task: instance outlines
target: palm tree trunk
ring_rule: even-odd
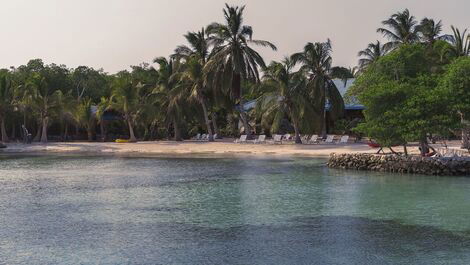
[[[130,138],[129,141],[132,142],[137,142],[136,137],[135,138],[133,127],[131,122],[128,118],[127,121],[129,129]]]
[[[217,137],[220,137],[220,131],[217,124],[217,117],[215,112],[213,112],[211,113],[212,125],[213,125],[215,134],[217,134]]]
[[[16,127],[14,123],[12,127],[10,139],[14,140],[16,137]]]
[[[177,141],[182,141],[181,133],[178,122],[177,122],[175,118],[173,122],[174,132],[174,140]]]
[[[207,129],[209,135],[208,140],[209,142],[213,142],[214,140],[213,133],[209,118],[208,117],[208,113],[206,105],[204,99],[201,99],[201,103],[203,110],[204,117]]]
[[[87,129],[87,137],[89,142],[93,141],[93,132],[89,126]]]
[[[34,137],[33,141],[37,142],[40,141],[41,137],[42,125],[42,118],[38,125],[35,137]]]
[[[251,129],[249,124],[247,115],[246,114],[242,109],[239,113],[241,119],[244,127],[244,131],[247,136],[248,139],[251,139]]]
[[[5,121],[5,119],[2,115],[1,120],[1,130],[2,142],[7,142],[9,141],[6,130]]]
[[[470,129],[469,129],[463,113],[460,113],[461,118],[462,132],[462,144],[461,148],[470,150]]]
[[[65,122],[64,136],[63,140],[66,141],[67,141],[68,135],[68,124],[69,123]]]
[[[48,139],[47,138],[47,131],[48,117],[44,117],[46,118],[43,118],[42,124],[42,128],[41,141],[43,143],[47,143]]]
[[[106,141],[106,134],[104,122],[103,118],[101,118],[100,121],[100,127],[101,137],[101,141],[104,142]]]
[[[295,143],[298,144],[302,144],[301,138],[300,135],[299,127],[297,122],[293,122],[294,129],[295,133]]]

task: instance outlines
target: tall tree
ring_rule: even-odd
[[[450,41],[452,45],[452,46],[449,52],[453,56],[457,57],[466,56],[470,55],[470,36],[467,32],[467,28],[462,32],[457,28],[453,26],[451,26],[452,31],[454,36],[450,36]]]
[[[310,97],[315,103],[319,117],[317,127],[319,133],[326,134],[326,107],[329,107],[331,118],[336,119],[342,116],[344,111],[344,102],[342,97],[331,77],[331,70],[332,56],[331,58],[332,47],[329,39],[327,42],[307,43],[303,51],[292,55],[292,60],[295,64],[300,63],[300,70],[304,72],[307,76],[308,80],[307,86],[310,92]]]
[[[425,43],[432,45],[436,40],[441,39],[446,36],[441,36],[440,34],[442,31],[442,21],[438,21],[437,23],[432,19],[428,18],[424,18],[419,25],[418,28],[421,40]]]
[[[294,127],[295,135],[295,142],[301,144],[300,132],[302,128],[308,127],[312,122],[312,118],[316,116],[317,110],[310,99],[306,84],[307,82],[303,72],[294,72],[293,69],[295,65],[290,58],[286,58],[281,62],[272,62],[265,70],[261,87],[264,92],[261,97],[257,99],[256,112],[261,119],[263,124],[267,123],[272,124],[271,131],[277,131],[283,119],[287,116]]]
[[[207,27],[207,31],[210,35],[210,39],[214,46],[212,53],[208,62],[205,67],[205,73],[214,73],[213,81],[221,81],[222,88],[230,91],[232,99],[238,107],[240,117],[244,124],[246,134],[251,136],[251,131],[249,127],[248,119],[243,107],[242,92],[242,80],[248,80],[258,82],[260,81],[258,66],[265,67],[265,62],[259,53],[249,46],[256,45],[266,47],[276,50],[276,46],[269,41],[252,39],[253,31],[252,26],[243,25],[243,14],[245,7],[230,6],[227,4],[224,10],[225,24],[213,23]]]
[[[127,72],[121,72],[115,79],[112,85],[113,90],[112,91],[111,103],[110,107],[122,113],[127,124],[129,131],[129,142],[137,142],[134,131],[134,126],[138,115],[140,110],[139,91],[139,85],[134,83],[129,73]]]
[[[191,98],[192,98],[199,102],[203,110],[204,119],[210,142],[214,141],[213,132],[209,117],[208,95],[209,93],[208,89],[210,84],[204,82],[204,77],[203,70],[206,64],[207,59],[209,55],[209,40],[203,28],[200,32],[188,32],[185,36],[189,46],[183,45],[179,46],[175,49],[175,53],[172,57],[176,59],[184,59],[186,63],[185,66],[185,70],[180,73],[181,84],[189,87]]]
[[[10,79],[8,70],[1,70],[0,73],[0,114],[1,138],[2,142],[7,142],[9,141],[6,130],[6,118],[9,112],[13,110],[13,104],[15,92],[14,87]]]
[[[77,123],[81,126],[85,128],[87,132],[87,137],[88,141],[92,141],[93,139],[93,133],[95,129],[96,117],[95,113],[93,108],[95,107],[92,101],[92,99],[88,98],[86,98],[81,100],[74,113],[74,118]]]
[[[362,58],[359,59],[359,67],[361,71],[363,71],[371,64],[375,62],[389,51],[389,48],[385,45],[381,44],[381,42],[377,40],[375,43],[370,43],[367,48],[363,50],[358,53],[358,56]]]
[[[388,49],[393,49],[397,48],[400,44],[407,44],[414,43],[419,41],[419,30],[418,23],[415,18],[415,17],[411,15],[408,9],[406,9],[402,12],[399,12],[392,15],[389,19],[382,21],[384,28],[378,28],[377,32],[382,34],[389,39],[389,42],[385,44]]]

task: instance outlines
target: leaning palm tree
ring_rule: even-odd
[[[261,120],[262,124],[272,124],[271,131],[277,131],[283,119],[287,116],[294,127],[295,135],[295,143],[301,144],[300,132],[301,128],[306,127],[305,124],[309,124],[312,118],[316,116],[317,112],[314,105],[310,99],[307,87],[307,82],[303,72],[294,72],[293,69],[295,65],[290,58],[286,58],[281,62],[273,62],[268,66],[264,72],[263,81],[260,86],[264,92],[261,97],[257,99],[256,112]]]
[[[7,142],[9,141],[6,130],[5,121],[8,114],[13,108],[14,94],[14,88],[10,79],[8,75],[8,71],[1,71],[0,74],[0,110],[1,142]]]
[[[113,89],[111,99],[110,108],[120,111],[123,115],[128,127],[130,136],[129,141],[132,142],[136,142],[137,140],[134,133],[134,126],[140,109],[139,94],[139,86],[135,84],[128,73],[121,74],[113,81],[112,86]]]
[[[406,9],[402,12],[399,12],[392,15],[389,19],[382,21],[384,28],[377,29],[377,32],[382,34],[389,39],[389,42],[385,44],[388,49],[394,49],[402,44],[407,44],[414,43],[419,41],[419,27],[417,26],[418,22],[416,21],[414,16],[411,15],[408,9]]]
[[[243,24],[243,14],[245,7],[239,7],[226,5],[224,10],[225,24],[213,23],[206,28],[210,36],[210,40],[214,47],[207,64],[204,69],[207,75],[211,75],[212,82],[218,82],[213,87],[219,87],[225,91],[230,93],[232,99],[238,107],[240,117],[244,125],[246,134],[251,135],[247,116],[243,108],[242,91],[242,80],[248,80],[258,82],[260,81],[258,67],[265,67],[265,63],[260,54],[251,47],[251,45],[256,45],[269,48],[276,50],[276,46],[270,42],[262,40],[256,40],[252,39],[253,31],[252,27]]]
[[[203,112],[205,124],[209,135],[209,140],[210,142],[214,141],[213,132],[209,118],[208,108],[207,91],[207,87],[204,83],[204,79],[202,59],[197,55],[192,55],[188,60],[184,66],[184,70],[174,76],[180,80],[179,86],[184,86],[188,91],[189,95],[189,99],[195,100],[201,105]]]
[[[368,66],[375,62],[381,57],[388,53],[389,49],[388,46],[381,44],[381,42],[377,40],[375,43],[370,43],[367,48],[363,50],[358,53],[358,56],[362,58],[359,59],[359,67],[360,71],[364,71]]]
[[[331,73],[332,56],[331,58],[332,47],[329,39],[327,42],[307,43],[303,51],[292,55],[292,60],[295,64],[300,63],[300,70],[306,74],[308,79],[307,86],[310,92],[310,98],[314,101],[318,111],[319,117],[317,125],[318,131],[324,135],[326,134],[326,108],[330,108],[330,114],[333,119],[340,117],[344,111],[344,102],[342,97],[336,86],[332,80]]]

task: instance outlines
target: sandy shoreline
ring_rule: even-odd
[[[123,155],[127,154],[132,155],[195,155],[199,154],[212,155],[258,155],[293,156],[326,157],[333,153],[374,153],[379,149],[371,148],[365,143],[331,144],[297,145],[291,143],[283,144],[251,144],[253,143],[241,144],[233,143],[232,139],[227,139],[210,143],[206,142],[186,141],[182,142],[166,141],[142,142],[135,143],[91,142],[61,142],[44,144],[38,143],[27,145],[16,143],[9,143],[8,148],[0,150],[0,153],[7,154],[48,154],[53,153],[70,154]],[[458,148],[459,143],[456,141],[449,144],[452,148]],[[417,147],[410,147],[409,151],[413,153],[417,152]]]

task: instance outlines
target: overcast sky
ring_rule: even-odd
[[[112,73],[143,62],[150,62],[157,56],[167,56],[172,52],[175,46],[184,43],[182,35],[188,31],[195,31],[212,22],[223,22],[222,8],[225,2],[232,4],[246,4],[245,24],[253,26],[254,38],[269,40],[278,45],[278,52],[273,52],[260,48],[267,62],[301,50],[306,42],[324,41],[328,38],[332,39],[334,51],[333,56],[335,65],[354,66],[357,62],[356,54],[370,42],[382,38],[375,32],[380,23],[392,13],[408,8],[419,19],[425,16],[443,20],[446,32],[453,25],[463,28],[470,27],[469,13],[470,7],[470,0],[272,0],[226,1],[218,0],[3,0],[0,12],[1,31],[0,36],[0,67],[18,66],[33,58],[41,58],[47,63],[65,64],[70,67],[86,65]]]

